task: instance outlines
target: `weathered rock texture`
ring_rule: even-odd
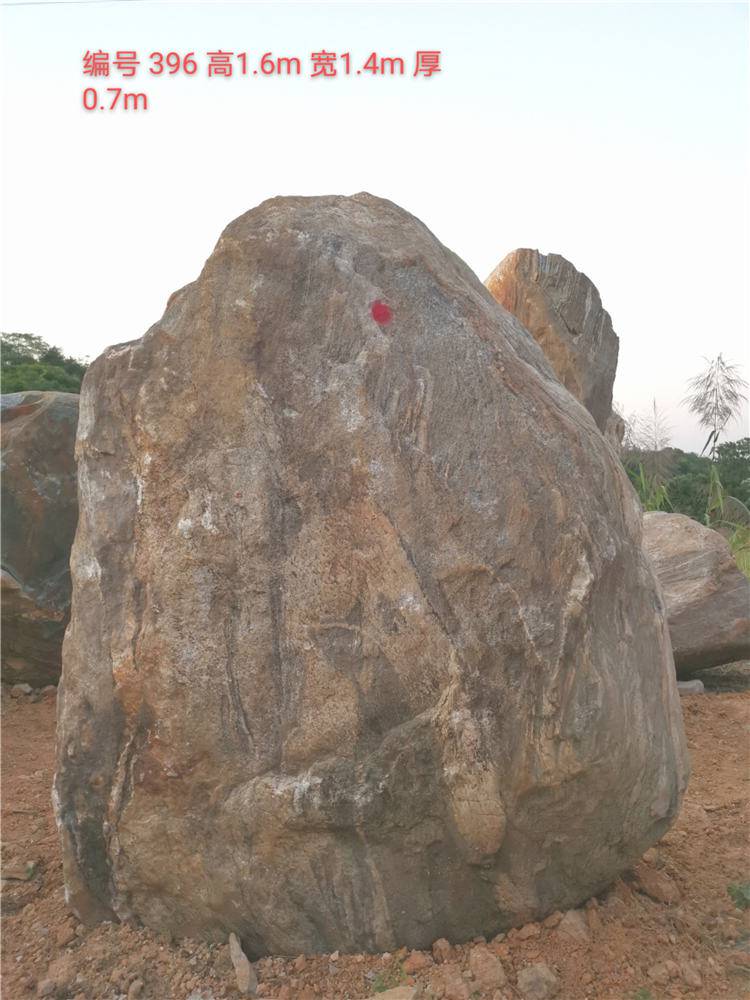
[[[69,560],[77,519],[77,483],[74,453],[79,398],[76,394],[31,391],[0,395],[2,431],[2,677],[8,683],[25,682],[37,687],[56,682],[60,676],[62,640],[69,615],[71,590]]]
[[[688,676],[696,671],[750,657],[750,582],[739,570],[727,542],[721,534],[682,514],[653,512],[644,514],[644,546],[653,563],[663,591],[677,672],[679,676]]]
[[[619,454],[621,450],[626,428],[625,420],[614,408],[607,419],[604,430],[605,437],[611,445]]]
[[[365,195],[271,200],[229,224],[198,280],[173,296],[162,319],[139,341],[111,348],[93,364],[84,381],[78,443],[81,514],[73,555],[74,609],[64,651],[56,789],[70,902],[86,920],[134,914],[153,927],[220,938],[234,931],[248,954],[427,946],[442,935],[459,941],[577,903],[602,888],[664,832],[677,811],[687,770],[666,619],[641,541],[641,513],[624,473],[587,412],[558,383],[537,345],[470,272],[415,219],[390,203]]]
[[[619,340],[613,329],[609,314],[603,307],[596,286],[566,259],[558,254],[545,255],[536,250],[520,249],[507,255],[488,278],[486,284],[494,298],[515,316],[540,345],[561,382],[591,413],[600,429],[614,445],[618,435],[617,416],[612,421],[612,391],[618,359]]]

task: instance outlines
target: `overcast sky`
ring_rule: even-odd
[[[227,222],[271,195],[371,192],[392,199],[418,216],[483,279],[508,252],[520,246],[561,253],[593,279],[621,339],[615,397],[627,414],[646,410],[655,396],[673,429],[673,444],[700,449],[705,435],[680,403],[687,379],[702,367],[702,356],[718,354],[748,365],[748,17],[746,4],[281,4],[105,2],[29,3],[3,6],[3,329],[35,333],[77,355],[94,357],[108,344],[136,338],[160,317],[171,291],[194,279]],[[206,77],[206,52],[217,49],[247,53],[251,68],[266,51],[301,59],[302,76]],[[135,49],[142,61],[135,78],[90,79],[82,74],[83,53]],[[84,111],[81,92],[92,85],[148,94],[149,110]],[[200,70],[193,76],[151,76],[148,56],[152,51],[195,53]],[[351,53],[351,76],[311,80],[309,56],[320,49]],[[405,75],[393,78],[353,72],[373,53],[404,58]],[[411,76],[417,49],[442,51],[442,72],[428,79]],[[747,414],[728,436],[747,435]]]

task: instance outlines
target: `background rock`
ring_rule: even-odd
[[[616,451],[620,452],[625,434],[626,426],[625,420],[617,411],[613,409],[607,419],[604,428],[604,433],[605,437]]]
[[[84,381],[78,439],[81,515],[72,557],[74,596],[60,692],[56,796],[69,900],[85,921],[135,914],[149,926],[181,936],[238,937],[248,955],[424,948],[442,936],[459,942],[574,905],[602,889],[665,832],[678,808],[686,777],[684,738],[665,618],[641,539],[641,511],[622,467],[585,410],[563,389],[533,339],[420,222],[388,202],[366,196],[275,199],[240,217],[227,228],[198,280],[172,297],[164,316],[141,340],[111,348],[89,368]]]
[[[691,679],[693,680],[678,681],[677,687],[680,695],[684,695],[703,694],[705,691],[705,687],[702,681],[698,679]]]
[[[562,256],[555,254],[544,255],[533,249],[518,249],[507,255],[487,279],[486,284],[493,297],[516,317],[540,345],[562,383],[591,413],[600,429],[613,444],[622,440],[624,424],[618,414],[612,414],[612,391],[618,360],[619,340],[594,284]]]
[[[739,570],[727,542],[721,534],[684,515],[649,511],[644,516],[644,546],[654,565],[665,599],[676,668],[679,676],[688,676],[699,670],[750,657],[750,582]]]
[[[744,660],[725,664],[702,671],[697,671],[696,675],[704,684],[706,689],[713,691],[750,691],[750,660]]]
[[[69,557],[77,520],[77,489],[74,447],[80,397],[76,394],[31,391],[1,395],[2,435],[2,679],[11,684],[22,680],[37,688],[56,681],[60,676],[62,640],[69,615],[70,589]]]

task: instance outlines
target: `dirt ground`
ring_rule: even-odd
[[[525,995],[518,989],[518,975],[526,967],[543,961],[555,976],[558,1000],[664,1000],[668,998],[737,998],[750,996],[750,909],[736,909],[727,886],[750,881],[747,802],[750,797],[750,693],[715,693],[682,698],[693,770],[691,782],[680,820],[644,860],[606,893],[587,904],[573,922],[573,936],[559,927],[534,925],[489,942],[489,950],[502,960],[499,978],[496,963],[490,970],[497,980],[485,988],[470,972],[471,944],[436,952],[442,963],[425,954],[296,956],[263,959],[253,965],[259,981],[258,995],[283,1000],[340,1000],[372,996],[397,985],[417,986],[417,995],[455,1000],[517,1000]],[[60,853],[50,801],[54,756],[55,691],[12,698],[2,690],[2,997],[6,1000],[40,996],[86,1000],[113,998],[152,1000],[216,1000],[240,997],[227,946],[209,946],[193,940],[169,940],[151,931],[111,923],[87,930],[64,907]]]

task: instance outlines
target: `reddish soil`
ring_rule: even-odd
[[[421,996],[469,997],[484,1000],[518,1000],[517,974],[530,963],[545,962],[558,977],[558,1000],[665,1000],[669,998],[737,998],[750,996],[750,910],[737,910],[727,891],[729,884],[750,882],[747,803],[750,798],[750,693],[721,693],[682,698],[693,768],[690,788],[678,823],[632,872],[584,909],[587,939],[575,942],[555,928],[534,925],[489,944],[504,966],[508,981],[502,988],[480,989],[467,973],[471,944],[451,949],[448,964],[432,964],[409,977],[403,970],[406,951],[389,956],[315,956],[265,959],[255,963],[260,996],[296,1000],[360,998],[397,984],[416,985]],[[109,924],[86,930],[65,908],[60,853],[49,797],[54,764],[55,693],[13,699],[2,691],[2,862],[2,995],[5,1000],[22,1000],[42,994],[79,1000],[137,997],[147,1000],[215,1000],[239,997],[226,946],[210,946],[189,940],[173,941],[148,930]]]

